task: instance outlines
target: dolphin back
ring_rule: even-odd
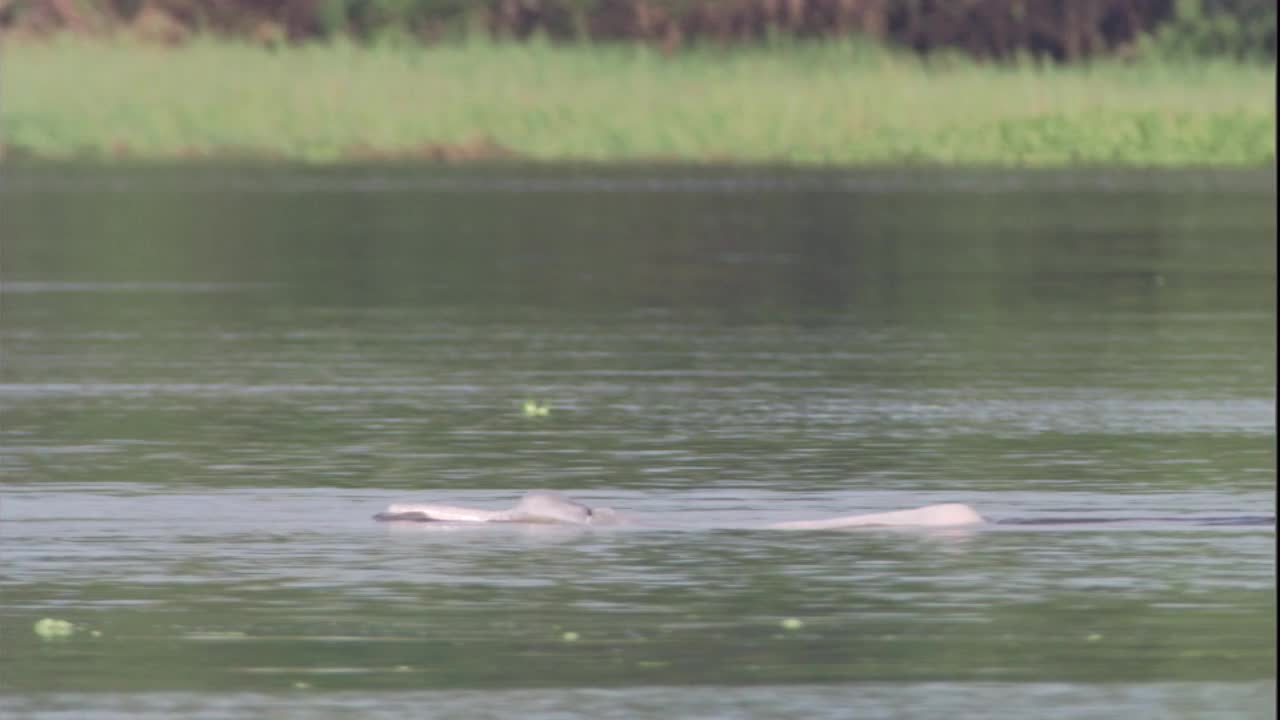
[[[806,530],[840,529],[858,527],[942,527],[982,524],[986,520],[970,506],[957,503],[931,505],[913,509],[880,513],[842,516],[815,520],[776,523],[766,526],[773,529]]]

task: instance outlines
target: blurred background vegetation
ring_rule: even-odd
[[[0,0],[0,32],[11,38],[38,38],[63,31],[179,45],[202,33],[237,38],[271,46],[344,37],[371,44],[436,43],[478,38],[526,40],[540,36],[558,42],[645,42],[669,51],[698,44],[774,43],[855,35],[924,53],[957,52],[981,59],[1012,60],[1027,58],[1069,61],[1100,56],[1127,58],[1145,55],[1169,59],[1218,58],[1275,60],[1277,3],[1270,0],[517,0]]]
[[[821,165],[1086,166],[1185,167],[1274,165],[1276,0],[0,0],[0,33],[7,51],[0,66],[0,156],[6,160],[259,158],[329,162],[343,160],[746,163]]]

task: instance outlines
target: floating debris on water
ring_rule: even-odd
[[[72,623],[65,620],[49,618],[43,618],[34,624],[34,632],[41,637],[45,639],[63,638],[71,636],[74,631],[74,627]]]
[[[523,404],[523,414],[527,417],[544,417],[549,415],[550,409],[550,405],[545,403],[540,403],[536,400],[526,399]]]
[[[575,642],[581,638],[578,632],[568,631],[562,634],[562,640],[566,642]]]
[[[803,628],[804,624],[799,618],[785,618],[780,624],[782,628],[793,631]]]

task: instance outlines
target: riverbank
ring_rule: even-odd
[[[832,43],[768,49],[694,50],[667,55],[641,46],[549,46],[543,43],[361,48],[348,44],[298,46],[275,51],[225,42],[201,41],[176,49],[65,39],[46,44],[11,44],[0,62],[0,125],[7,161],[84,159],[160,161],[247,156],[319,163],[366,159],[613,162],[756,163],[844,166],[892,165],[1005,166],[1257,166],[1275,163],[1274,66],[1229,63],[995,67],[957,59],[931,62],[858,44]]]

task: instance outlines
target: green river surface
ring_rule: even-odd
[[[520,168],[13,165],[0,172],[0,710],[4,718],[989,718],[1273,718],[1276,707],[1275,483],[1276,195],[1274,172],[1179,172]],[[393,502],[435,502],[503,509],[529,489],[552,489],[635,518],[620,528],[377,522],[371,517]],[[968,528],[788,532],[760,529],[770,522],[904,508],[937,502],[968,502],[992,522]],[[44,638],[33,629],[43,617],[72,623],[70,636]],[[547,416],[525,417],[526,398],[549,404]]]

